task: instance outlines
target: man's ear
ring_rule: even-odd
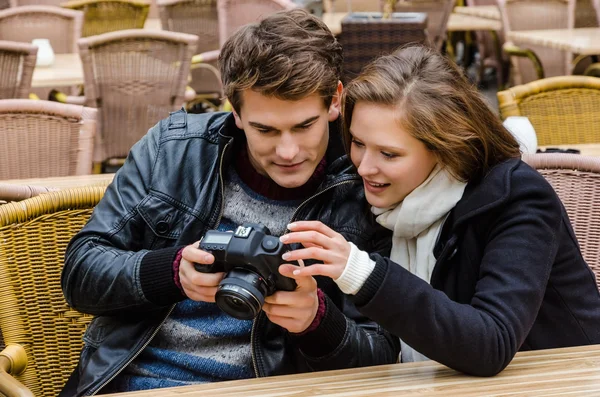
[[[235,123],[238,128],[243,130],[243,125],[240,117],[235,109],[232,109],[232,112],[234,116],[235,122]]]
[[[332,101],[329,108],[328,113],[328,121],[331,122],[335,121],[339,116],[341,112],[341,98],[343,90],[343,85],[341,81],[338,81],[336,92],[332,98]]]

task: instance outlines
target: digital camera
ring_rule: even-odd
[[[277,237],[271,236],[268,228],[259,224],[245,223],[233,232],[222,232],[214,230],[208,230],[199,245],[200,249],[211,253],[215,258],[214,264],[208,265],[194,264],[196,270],[205,273],[223,272],[227,273],[219,285],[215,297],[216,303],[219,308],[231,316],[239,319],[246,320],[255,318],[263,307],[265,297],[278,290],[291,291],[296,288],[295,280],[282,276],[278,271],[278,267],[283,263],[282,254],[290,249],[281,243]]]

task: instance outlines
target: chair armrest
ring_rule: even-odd
[[[25,350],[23,347],[17,344],[9,344],[0,354],[0,394],[9,397],[34,397],[33,393],[21,383],[12,377],[11,374],[20,374],[25,370],[27,363],[27,358]]]
[[[220,53],[220,50],[212,50],[214,51],[209,51],[199,54],[193,56],[191,62],[192,66],[198,64],[203,63],[217,61]]]
[[[192,87],[186,86],[185,92],[184,95],[184,101],[186,102],[190,102],[196,98],[196,93],[194,89]]]
[[[543,79],[545,74],[543,68],[542,64],[535,52],[529,49],[519,47],[510,42],[506,42],[502,48],[505,53],[510,56],[526,57],[530,59],[535,69],[538,79]]]

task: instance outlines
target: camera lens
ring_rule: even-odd
[[[261,310],[265,296],[268,290],[267,285],[261,276],[251,271],[241,268],[234,268],[228,274],[220,283],[215,298],[217,304],[219,308],[231,316],[243,320],[247,320],[255,318]]]

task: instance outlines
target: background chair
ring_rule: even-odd
[[[595,274],[597,282],[600,286],[600,230],[598,226],[600,222],[600,212],[598,208],[600,201],[600,158],[583,156],[575,154],[540,154],[523,155],[523,160],[541,173],[553,187],[564,205],[572,224],[584,258]]]
[[[346,17],[342,22],[342,33],[339,39],[342,45],[344,57],[343,68],[343,79],[345,84],[359,74],[364,66],[377,57],[383,54],[389,54],[403,44],[414,43],[424,43],[427,39],[427,14],[421,13],[392,13],[390,19],[383,19],[381,13],[360,13],[356,12]]]
[[[199,102],[204,102],[214,107],[224,95],[217,63],[219,52],[219,30],[217,10],[217,0],[158,0],[157,3],[162,26],[164,30],[193,34],[199,37],[197,53],[194,57],[192,63],[191,81],[190,85],[196,93],[196,98],[187,106],[190,107]]]
[[[427,31],[431,45],[440,51],[446,38],[446,32],[448,20],[457,0],[398,0],[394,7],[394,12],[406,12],[427,13]],[[384,10],[385,0],[380,0],[381,10]]]
[[[38,47],[30,44],[7,41],[0,41],[0,99],[21,98],[26,98],[28,97],[37,56]]]
[[[380,11],[380,7],[376,0],[324,0],[324,10],[327,12],[367,12]]]
[[[269,15],[278,11],[295,8],[298,6],[289,0],[217,0],[218,12],[220,47],[237,29],[246,24],[256,22]]]
[[[61,6],[70,9],[84,11],[84,19],[82,36],[86,37],[119,30],[134,29],[143,29],[150,7],[150,0],[74,0],[60,4]]]
[[[575,0],[497,0],[505,33],[512,31],[528,30],[561,29],[573,28],[575,23]],[[572,54],[565,51],[548,48],[540,46],[524,45],[517,41],[505,43],[504,49],[510,56],[512,68],[511,73],[511,78],[514,85],[527,83],[541,78],[566,75],[570,75],[572,71]]]
[[[7,346],[0,354],[0,395],[50,397],[57,396],[79,359],[83,333],[92,316],[82,314],[70,308],[63,297],[60,280],[66,246],[72,237],[85,225],[94,207],[104,194],[105,187],[84,187],[45,194],[17,203],[6,204],[0,206],[0,284],[0,326]]]
[[[18,100],[1,100],[0,105],[0,180],[7,179],[33,178],[87,174],[91,173],[94,136],[96,128],[96,110],[75,105],[68,105],[46,101]]]
[[[505,119],[510,116],[524,116],[528,117],[536,132],[539,146],[590,143],[600,142],[600,114],[598,110],[600,102],[600,78],[581,76],[562,76],[540,80],[523,85],[510,88],[497,94],[501,116]]]
[[[99,131],[94,158],[97,163],[113,158],[124,158],[135,143],[155,124],[183,105],[192,56],[196,53],[197,36],[174,32],[139,30],[126,30],[80,39],[79,44],[84,73],[86,106],[99,108]]]
[[[53,6],[45,6],[34,5],[30,6],[21,6],[0,11],[0,37],[5,40],[30,43],[35,38],[45,38],[49,40],[54,52],[58,54],[67,53],[74,53],[78,51],[76,42],[81,36],[82,31],[83,15],[81,11],[68,10]]]

